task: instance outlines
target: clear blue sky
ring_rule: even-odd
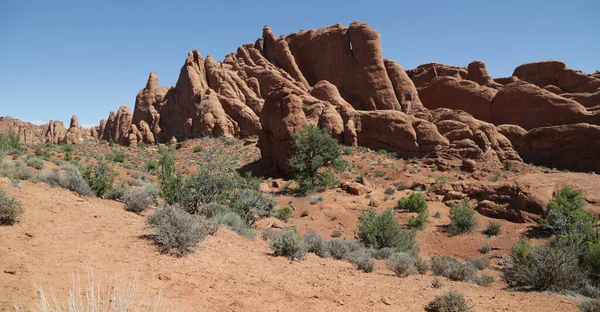
[[[174,85],[189,50],[199,49],[204,57],[208,54],[219,60],[245,43],[252,43],[261,35],[263,25],[269,24],[277,35],[326,26],[339,22],[347,26],[354,20],[365,21],[381,33],[384,57],[395,60],[408,70],[428,61],[463,66],[476,59],[484,61],[493,77],[508,76],[518,64],[540,60],[560,59],[570,67],[589,72],[600,70],[600,0],[546,1],[509,0],[471,1],[356,1],[347,0],[295,1],[290,0],[155,1],[130,0],[100,1],[54,1],[0,0],[0,116],[10,116],[29,121],[68,120],[72,114],[77,114],[81,125],[95,124],[121,105],[133,107],[136,93],[144,86],[150,72],[157,71],[160,85]]]

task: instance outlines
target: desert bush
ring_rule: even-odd
[[[88,271],[87,280],[82,281],[79,272],[73,274],[72,278],[73,284],[68,296],[60,298],[56,296],[51,287],[49,292],[40,284],[34,284],[36,308],[28,307],[26,308],[15,302],[14,310],[17,312],[35,311],[46,312],[60,312],[64,311],[75,312],[80,312],[87,311],[91,312],[108,311],[120,312],[129,311],[168,311],[170,307],[167,306],[166,301],[162,300],[160,291],[148,300],[144,293],[141,297],[138,293],[139,276],[137,270],[131,279],[126,280],[116,279],[109,283],[105,283],[98,278],[92,271]]]
[[[397,239],[401,231],[398,223],[395,219],[391,209],[386,210],[379,214],[371,208],[369,210],[361,212],[358,219],[358,236],[361,242],[366,246],[370,248],[380,249],[386,247],[396,247]]]
[[[28,166],[32,167],[39,170],[43,169],[45,164],[43,160],[36,157],[29,157],[26,162]]]
[[[497,221],[490,221],[487,225],[483,232],[485,235],[490,236],[495,236],[501,233],[501,223]]]
[[[482,270],[489,266],[489,260],[486,259],[481,257],[477,257],[479,258],[471,258],[467,259],[466,264],[469,265],[478,270]]]
[[[290,218],[293,217],[293,213],[291,209],[288,207],[285,207],[275,210],[274,215],[277,218],[285,222]]]
[[[412,212],[420,213],[427,210],[427,203],[425,197],[420,193],[413,193],[408,197],[399,199],[398,202],[397,209],[404,210]]]
[[[395,194],[396,190],[395,189],[391,187],[387,187],[384,191],[384,195],[390,196]]]
[[[152,193],[145,189],[128,189],[124,192],[122,200],[125,205],[125,210],[139,214],[144,210],[154,204],[156,199]]]
[[[463,294],[453,289],[440,295],[436,295],[434,300],[428,303],[425,310],[432,312],[468,312],[472,310],[468,303]]]
[[[300,260],[305,256],[306,252],[306,247],[301,237],[294,232],[287,230],[281,230],[273,233],[273,234],[268,240],[270,246],[273,251],[275,256],[282,256],[287,257],[291,259],[295,259]]]
[[[112,187],[104,194],[104,198],[106,199],[115,200],[122,200],[125,192],[128,188],[120,184],[120,185]]]
[[[581,254],[581,250],[575,245],[558,241],[551,243],[531,245],[524,240],[522,240],[512,248],[508,259],[505,264],[504,277],[509,285],[527,287],[537,290],[565,291],[581,291],[588,282],[587,271],[579,265],[579,258]]]
[[[15,199],[8,194],[4,189],[0,189],[0,225],[11,225],[15,223],[18,219],[22,211],[20,202]]]
[[[0,176],[6,177],[10,179],[21,180],[29,180],[33,175],[32,171],[28,167],[22,166],[20,162],[5,162],[0,165]]]
[[[349,262],[353,264],[356,268],[364,272],[369,273],[373,271],[375,263],[370,257],[370,253],[366,248],[361,248],[349,254],[347,258]]]
[[[322,195],[319,195],[311,197],[310,205],[311,203],[311,205],[315,205],[323,201],[324,201],[324,197]]]
[[[461,204],[452,206],[450,210],[450,215],[451,223],[449,227],[449,232],[453,234],[460,234],[470,232],[475,228],[476,222],[474,216],[474,210],[468,206],[468,203],[465,199]]]
[[[483,274],[483,275],[473,277],[472,282],[478,285],[486,287],[488,286],[495,281],[495,278],[492,276]]]
[[[596,217],[593,213],[584,211],[583,208],[586,204],[583,198],[583,192],[568,185],[566,185],[556,193],[552,200],[547,203],[545,216],[540,221],[540,226],[546,231],[550,233],[562,236],[570,236],[581,241],[587,241],[596,237],[595,233],[594,226],[597,221]]]
[[[307,232],[302,238],[306,247],[307,252],[311,252],[319,256],[324,258],[329,256],[328,249],[325,242],[322,237],[318,234],[313,232]]]
[[[587,299],[585,300],[584,300],[578,304],[578,308],[580,312],[600,312],[600,299]]]
[[[243,189],[238,191],[231,202],[230,209],[245,219],[249,224],[253,224],[256,220],[270,215],[274,211],[277,206],[277,202],[272,196],[266,196],[259,191],[254,189]]]
[[[87,182],[90,187],[98,197],[102,198],[108,190],[112,188],[114,180],[117,175],[116,171],[112,167],[105,163],[100,162],[95,165],[86,166],[82,168],[82,176]]]
[[[343,234],[341,230],[337,229],[335,229],[331,232],[330,236],[334,238],[337,238],[342,237]]]
[[[167,205],[158,208],[147,217],[147,222],[156,237],[156,240],[160,247],[161,252],[170,254],[179,257],[183,256],[191,252],[191,248],[197,245],[197,243],[204,239],[210,230],[210,225],[197,216],[191,215],[178,206]]]
[[[158,172],[158,183],[161,190],[161,196],[167,204],[171,204],[180,203],[184,192],[184,177],[177,173],[175,166],[176,158],[174,150],[161,148],[159,149]]]
[[[387,247],[384,247],[384,248],[377,250],[374,251],[372,256],[376,259],[380,260],[384,259],[388,259],[393,252],[391,248]]]
[[[467,264],[461,263],[455,259],[449,256],[444,256],[434,255],[431,259],[431,270],[434,275],[443,276],[455,281],[468,281],[472,279],[475,275],[475,268]]]
[[[202,215],[209,219],[217,215],[223,214],[227,212],[228,210],[229,209],[225,206],[217,203],[210,203],[200,206],[198,213],[200,215]]]
[[[339,260],[347,258],[349,254],[359,249],[361,245],[356,242],[357,241],[334,238],[335,239],[330,239],[325,241],[325,245],[330,256],[335,259]]]
[[[210,219],[218,224],[222,224],[226,226],[231,230],[240,235],[251,239],[255,239],[256,237],[255,233],[252,230],[246,221],[240,216],[233,212],[230,211],[226,212],[217,214]]]
[[[416,274],[418,273],[415,256],[411,253],[407,252],[400,252],[390,255],[386,263],[387,267],[397,275],[400,277],[405,277],[409,275]]]
[[[316,188],[321,189],[335,185],[337,181],[330,171],[324,171],[320,168],[334,166],[339,162],[340,156],[340,148],[335,139],[330,136],[326,129],[321,129],[312,125],[307,125],[299,131],[299,133],[293,135],[293,148],[295,153],[289,161],[289,165],[294,171],[297,182],[298,180],[300,192],[305,193],[309,192]]]
[[[71,168],[63,169],[62,172],[55,167],[52,171],[47,174],[42,174],[38,175],[39,180],[48,184],[54,187],[60,187],[68,189],[80,195],[85,196],[90,196],[94,194],[91,189],[79,171],[75,168]]]
[[[116,150],[111,151],[113,152],[108,153],[105,155],[105,159],[118,163],[124,163],[125,161],[125,155],[123,152]]]
[[[192,150],[193,153],[198,153],[203,151],[203,146],[201,145],[197,145],[193,147]]]
[[[482,254],[486,254],[492,250],[492,247],[491,246],[487,244],[483,244],[481,248],[480,247],[479,252]]]
[[[439,278],[435,276],[434,276],[433,280],[431,284],[432,287],[438,289],[442,288],[444,284],[442,280]]]
[[[243,217],[250,211],[249,204],[257,205],[266,210],[268,203],[260,198],[253,190],[243,190],[240,194],[236,191],[242,189],[244,182],[241,176],[234,170],[227,168],[217,168],[213,166],[207,166],[201,165],[196,173],[192,174],[186,179],[183,187],[183,191],[179,201],[186,210],[191,213],[196,213],[201,205],[209,203],[218,203],[226,205],[233,205],[232,209],[237,212]]]

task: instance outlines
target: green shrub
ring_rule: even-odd
[[[512,248],[509,258],[505,263],[504,277],[509,285],[528,287],[537,290],[566,291],[564,290],[580,292],[588,283],[587,271],[579,265],[579,258],[581,254],[581,250],[575,245],[557,241],[550,243],[534,245],[530,245],[524,240],[522,240]]]
[[[21,203],[15,199],[8,194],[4,189],[0,189],[0,225],[11,225],[15,223],[18,219],[22,212]]]
[[[161,251],[179,257],[183,256],[191,252],[191,248],[197,245],[197,243],[204,239],[209,231],[210,226],[205,223],[197,216],[190,215],[178,206],[167,205],[157,209],[147,217],[147,222],[154,234],[157,242],[160,246]]]
[[[7,133],[0,133],[0,163],[4,162],[3,161],[5,156],[14,151],[21,151],[20,135],[16,132],[11,130]]]
[[[69,153],[73,152],[73,148],[74,149],[72,144],[64,144],[63,146],[62,144],[62,149],[65,153]]]
[[[371,207],[369,210],[361,212],[358,219],[358,236],[361,242],[366,246],[370,248],[380,249],[386,247],[396,247],[397,239],[401,231],[398,223],[395,219],[391,209],[386,210],[379,214],[377,214]]]
[[[585,266],[589,269],[592,276],[595,281],[600,280],[600,239],[593,242],[589,242],[585,247],[582,261]]]
[[[472,311],[463,294],[453,289],[440,295],[436,295],[434,300],[433,300],[426,306],[426,310],[432,312],[467,312]]]
[[[476,222],[474,216],[474,210],[468,207],[468,203],[465,199],[460,205],[454,205],[450,210],[450,215],[451,223],[449,227],[449,232],[453,234],[460,234],[470,232],[475,228]]]
[[[196,213],[202,204],[213,203],[218,203],[226,205],[231,205],[232,210],[238,213],[244,218],[250,211],[251,208],[246,205],[258,205],[266,209],[269,204],[264,201],[254,190],[245,190],[240,193],[236,192],[242,188],[244,182],[237,172],[223,168],[217,168],[210,166],[200,166],[197,172],[189,176],[184,182],[183,190],[179,190],[180,194],[180,203],[189,213]],[[232,201],[235,195],[239,195]]]
[[[203,146],[201,145],[197,145],[193,147],[192,150],[193,153],[198,153],[203,151]]]
[[[388,187],[384,190],[384,194],[389,196],[393,195],[396,191],[394,188]]]
[[[550,233],[562,236],[570,236],[581,241],[587,241],[595,237],[595,233],[594,226],[597,221],[596,217],[593,213],[584,211],[583,208],[586,204],[583,198],[583,192],[568,185],[566,185],[556,193],[553,199],[547,204],[545,217],[540,220],[541,228]]]
[[[495,236],[501,233],[501,223],[497,221],[490,221],[483,232],[485,235],[490,236]]]
[[[43,160],[35,157],[31,157],[27,159],[27,165],[36,169],[40,170],[44,168],[44,164],[45,165]]]
[[[322,237],[318,234],[313,232],[307,232],[302,238],[306,247],[307,252],[311,252],[315,254],[320,257],[325,258],[329,256],[328,250],[325,242]]]
[[[412,253],[404,252],[397,252],[390,255],[386,263],[387,267],[397,275],[400,277],[405,277],[409,275],[416,274],[418,273],[418,271],[416,263],[417,261],[415,257]]]
[[[408,197],[399,199],[398,202],[397,209],[404,210],[411,212],[421,213],[422,212],[427,211],[427,203],[425,197],[420,193],[413,193]]]
[[[218,224],[223,224],[236,233],[242,236],[252,239],[256,238],[255,234],[244,219],[236,213],[230,211],[228,212],[222,213],[215,215],[210,219]]]
[[[155,160],[151,160],[147,162],[145,167],[147,172],[152,173],[154,173],[158,168],[158,162]]]
[[[492,247],[490,245],[486,244],[484,244],[479,250],[480,253],[482,254],[486,254],[492,250]]]
[[[288,207],[285,207],[275,210],[274,215],[277,218],[285,222],[287,222],[288,219],[293,217],[293,213],[291,209]]]
[[[337,179],[334,174],[329,171],[322,172],[321,168],[325,167],[334,166],[339,163],[340,155],[340,148],[335,139],[330,136],[326,129],[320,129],[313,125],[307,125],[300,130],[298,134],[293,134],[293,147],[295,154],[289,160],[289,165],[294,171],[297,182],[298,180],[300,192],[305,193],[309,192],[316,188],[323,189],[337,184]]]
[[[4,176],[10,179],[21,180],[29,180],[33,174],[31,170],[27,167],[22,166],[19,162],[5,162],[0,165],[0,176]]]
[[[127,189],[124,193],[122,199],[125,205],[125,210],[139,214],[144,210],[154,204],[156,199],[153,194],[149,192],[145,189],[137,190],[139,189]]]
[[[82,168],[82,175],[92,190],[98,197],[102,198],[108,190],[112,188],[114,180],[117,175],[116,171],[106,163],[99,162],[95,165],[87,166]]]
[[[268,240],[270,246],[273,251],[275,256],[282,256],[287,257],[291,259],[301,259],[305,256],[306,252],[306,247],[301,237],[297,234],[291,231],[285,230],[281,230],[274,233]]]

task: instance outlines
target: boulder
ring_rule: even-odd
[[[598,91],[594,93],[562,93],[561,95],[562,97],[576,101],[582,105],[587,108],[591,108],[596,106],[600,106],[600,91]]]
[[[459,80],[467,79],[468,73],[466,68],[460,67],[452,66],[436,63],[426,63],[428,64],[423,64],[414,69],[405,71],[413,82],[417,89],[419,89],[425,86],[430,83],[433,79],[437,77],[446,76],[453,77]]]

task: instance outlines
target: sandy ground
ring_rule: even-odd
[[[34,283],[40,283],[47,289],[52,289],[58,298],[65,298],[72,283],[72,273],[79,271],[84,276],[90,268],[101,280],[131,279],[137,270],[139,274],[139,297],[151,297],[162,289],[162,299],[172,311],[422,311],[425,305],[438,293],[454,288],[464,293],[476,311],[576,311],[577,299],[549,293],[529,293],[507,290],[505,284],[497,282],[488,287],[444,280],[445,286],[440,290],[431,288],[431,275],[398,278],[380,262],[374,273],[359,272],[346,262],[320,258],[311,254],[305,261],[297,262],[271,256],[267,244],[261,240],[250,240],[223,229],[205,240],[195,253],[180,259],[160,254],[151,242],[142,238],[148,232],[144,224],[144,217],[124,211],[121,203],[93,198],[82,198],[69,191],[24,181],[22,190],[15,189],[7,179],[1,178],[0,188],[5,189],[22,203],[24,211],[20,222],[13,226],[0,226],[0,311],[10,311],[15,300],[26,306],[35,306]],[[468,246],[462,251],[447,253],[459,256],[471,255],[481,244],[481,235],[475,235],[449,238],[431,226],[419,238],[424,255],[441,251],[433,247],[447,244]],[[321,205],[308,205],[316,217],[327,201]],[[505,232],[515,232],[511,227],[504,227]],[[511,239],[519,234],[510,234]]]

